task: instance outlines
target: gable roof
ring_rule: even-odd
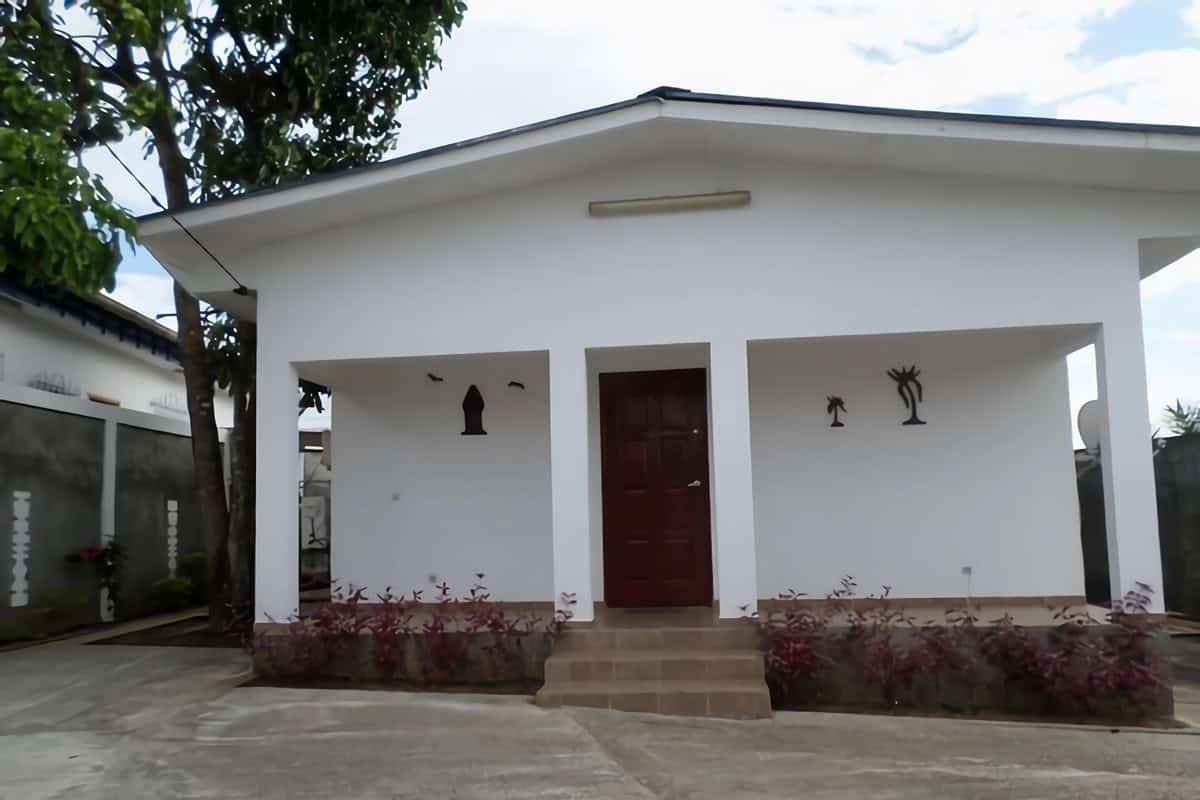
[[[617,162],[676,153],[690,148],[782,159],[1124,190],[1200,193],[1200,127],[899,109],[705,93],[662,85],[630,99],[417,152],[359,168],[304,178],[178,211],[175,216],[224,259],[242,250],[325,227],[540,181]],[[140,217],[140,235],[161,262],[185,284],[203,296],[227,295],[234,285],[165,212]]]
[[[697,92],[670,86],[659,86],[630,99],[600,106],[430,148],[348,170],[304,176],[242,194],[208,201],[195,205],[190,210],[240,202],[247,199],[292,190],[322,182],[337,180],[371,171],[386,170],[400,165],[578,120],[585,119],[656,100],[672,100],[720,105],[791,109],[923,120],[1029,126],[1085,131],[1115,131],[1145,134],[1165,134],[1200,137],[1200,126],[1119,122],[910,109]],[[160,211],[139,216],[139,224],[169,217],[168,212]]]

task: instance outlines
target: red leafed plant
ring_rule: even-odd
[[[389,585],[382,594],[377,595],[378,602],[366,620],[365,627],[372,640],[371,655],[378,676],[385,681],[393,680],[404,664],[408,641],[415,631],[413,624],[413,601],[406,601],[403,596],[395,596]]]
[[[827,615],[815,612],[800,604],[803,595],[792,590],[779,596],[784,605],[763,616],[753,615],[760,629],[760,637],[765,654],[766,675],[773,691],[784,696],[803,693],[811,688],[834,665],[830,651],[829,619]],[[806,698],[796,698],[803,702]]]
[[[351,586],[347,595],[338,587],[333,587],[332,602],[319,606],[307,620],[295,615],[288,620],[286,658],[289,663],[283,670],[310,680],[321,675],[341,652],[356,641],[359,634],[367,626],[359,611],[359,605],[365,597],[365,589]]]
[[[474,585],[459,597],[445,581],[436,586],[436,600],[424,602],[422,590],[396,596],[389,585],[372,603],[364,603],[366,589],[353,587],[348,595],[335,588],[331,602],[320,606],[305,620],[296,615],[289,619],[286,638],[275,647],[266,633],[254,637],[278,674],[310,680],[327,676],[340,655],[364,639],[369,640],[370,658],[376,676],[384,682],[402,678],[428,685],[463,682],[481,674],[497,682],[525,680],[526,642],[537,635],[551,641],[562,637],[573,614],[574,595],[563,594],[559,608],[549,622],[533,614],[513,613],[510,607],[493,601],[480,572]],[[415,664],[416,674],[409,674],[408,664]]]
[[[872,703],[860,689],[874,687],[876,700],[890,707],[904,706],[978,709],[980,687],[987,689],[982,699],[1012,711],[1040,710],[1074,716],[1145,716],[1153,711],[1164,687],[1161,659],[1154,641],[1162,625],[1148,613],[1153,590],[1141,583],[1116,606],[1105,626],[1100,626],[1087,613],[1068,607],[1055,612],[1055,627],[1035,632],[1017,624],[1008,614],[983,626],[969,609],[947,610],[943,621],[919,624],[896,605],[887,586],[879,596],[857,600],[855,579],[847,575],[820,605],[791,590],[767,613],[750,615],[759,627],[768,681],[776,706],[805,707],[821,703]]]
[[[1163,629],[1162,622],[1148,613],[1154,589],[1138,581],[1135,589],[1129,591],[1109,615],[1110,628],[1104,638],[1104,647],[1093,668],[1091,677],[1093,689],[1115,695],[1136,709],[1143,708],[1152,703],[1157,692],[1163,688],[1161,655],[1153,643]]]

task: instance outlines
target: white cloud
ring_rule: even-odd
[[[1200,0],[1191,0],[1191,2],[1185,4],[1181,11],[1181,15],[1184,21],[1194,36],[1200,37]]]
[[[406,126],[398,149],[407,152],[621,99],[663,83],[707,91],[906,107],[962,108],[995,96],[1027,97],[1031,103],[1059,106],[1059,112],[1173,122],[1200,122],[1200,97],[1192,90],[1194,74],[1200,73],[1200,49],[1147,53],[1097,65],[1076,56],[1092,24],[1131,4],[1133,0],[1057,0],[1053,2],[958,0],[912,3],[877,0],[839,4],[829,0],[781,2],[746,0],[730,15],[728,3],[667,0],[651,3],[629,0],[565,5],[557,0],[495,1],[469,10],[464,26],[441,48],[445,69],[432,75],[429,89],[400,112]],[[1118,86],[1122,91],[1102,107],[1084,102]],[[960,40],[958,46],[936,53],[937,46]],[[866,58],[864,52],[880,53],[886,60]]]
[[[151,318],[164,313],[174,313],[173,281],[169,276],[143,273],[118,273],[114,290],[108,294],[116,300]],[[174,317],[165,317],[158,322],[174,330],[177,326]]]

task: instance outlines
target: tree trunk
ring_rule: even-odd
[[[231,603],[235,615],[246,618],[253,613],[254,547],[255,517],[255,436],[256,392],[255,382],[256,324],[239,320],[237,327],[242,358],[231,384],[234,403],[233,430],[228,442],[230,448],[229,549]]]
[[[222,459],[214,409],[214,381],[207,354],[199,301],[175,281],[174,288],[180,355],[185,378],[197,495],[201,509],[207,566],[207,596],[210,629],[224,629],[227,608],[229,519]],[[188,166],[177,139],[170,116],[164,113],[158,116],[150,126],[164,182],[168,208],[173,212],[189,207],[191,203],[187,180]],[[151,63],[158,87],[169,108],[172,100],[162,64]]]
[[[228,572],[227,548],[229,525],[222,459],[214,411],[214,387],[205,349],[199,301],[176,282],[174,288],[181,360],[184,370],[194,466],[194,475],[203,526],[207,567],[207,595],[210,627],[216,630],[223,628],[226,610],[226,591]]]

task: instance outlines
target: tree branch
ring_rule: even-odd
[[[227,12],[228,20],[228,29],[234,41],[246,64],[247,70],[253,69],[257,72],[258,62],[251,52],[246,41],[243,30],[237,17],[236,8],[226,8],[226,3],[218,0],[218,13]]]

